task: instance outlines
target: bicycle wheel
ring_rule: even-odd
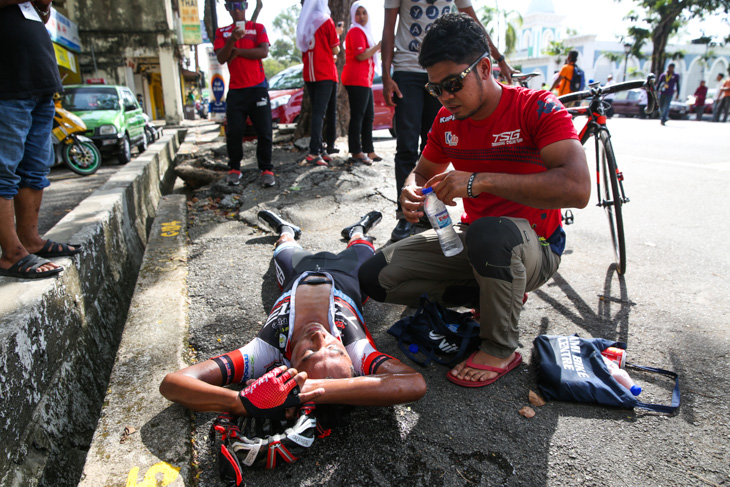
[[[619,274],[625,274],[626,268],[626,252],[622,212],[623,201],[621,197],[614,153],[608,132],[602,131],[599,138],[600,166],[602,187],[601,204],[607,216],[612,240],[615,261]]]

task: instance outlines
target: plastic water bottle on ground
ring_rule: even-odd
[[[454,230],[450,216],[445,206],[433,192],[433,187],[422,189],[422,193],[426,196],[424,203],[424,211],[428,217],[431,224],[438,236],[440,245],[445,256],[450,257],[459,254],[463,249],[463,245],[459,237]]]
[[[634,383],[633,381],[625,370],[620,368],[615,362],[604,356],[601,356],[606,364],[611,375],[616,381],[631,392],[634,396],[638,396],[642,392],[642,388]]]

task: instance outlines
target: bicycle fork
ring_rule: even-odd
[[[615,202],[611,199],[602,199],[601,194],[601,173],[600,169],[601,161],[601,147],[599,141],[601,131],[605,132],[607,138],[610,143],[611,137],[611,133],[604,127],[593,133],[596,158],[596,166],[597,202],[596,206],[604,208],[608,206],[613,206]],[[613,157],[617,179],[620,195],[621,205],[630,202],[630,200],[625,194],[623,183],[624,178],[623,173],[619,170],[617,161],[614,152],[614,157]]]

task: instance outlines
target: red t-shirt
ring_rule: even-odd
[[[237,57],[227,63],[230,75],[230,89],[234,89],[247,88],[257,86],[266,86],[266,80],[262,60],[258,59],[248,59],[241,57]],[[262,24],[255,23],[251,21],[247,21],[245,25],[245,35],[235,43],[235,48],[248,49],[255,48],[264,43],[270,43],[265,28]],[[223,48],[235,27],[235,23],[225,27],[217,29],[215,37],[214,48],[215,51]]]
[[[553,94],[544,90],[534,90],[518,87],[502,86],[502,95],[496,111],[484,120],[455,120],[446,108],[442,108],[434,121],[423,155],[428,161],[446,165],[451,162],[456,170],[470,172],[487,172],[517,174],[527,174],[543,172],[547,170],[540,156],[540,150],[550,144],[564,139],[578,139],[571,117]],[[469,223],[486,216],[505,216],[527,219],[539,237],[550,238],[561,225],[561,211],[557,209],[546,210],[529,207],[485,192],[474,198],[463,198],[464,211],[462,222]]]
[[[358,86],[371,87],[374,75],[374,62],[372,57],[363,61],[359,61],[355,58],[368,49],[368,44],[366,35],[361,28],[351,28],[348,32],[346,39],[346,62],[342,74],[342,84],[348,86]]]
[[[310,82],[330,80],[338,83],[338,75],[332,52],[332,47],[339,46],[340,42],[335,27],[334,21],[330,18],[322,24],[316,32],[309,50],[302,53],[303,61],[303,77],[305,82]]]

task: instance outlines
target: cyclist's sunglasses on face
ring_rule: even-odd
[[[425,86],[426,90],[433,96],[438,98],[443,95],[443,91],[454,94],[463,88],[463,80],[481,60],[489,55],[489,52],[486,52],[460,74],[448,77],[439,83],[428,82]]]
[[[226,10],[231,11],[245,11],[247,7],[247,2],[245,1],[235,1],[233,2],[226,2],[225,5]]]

